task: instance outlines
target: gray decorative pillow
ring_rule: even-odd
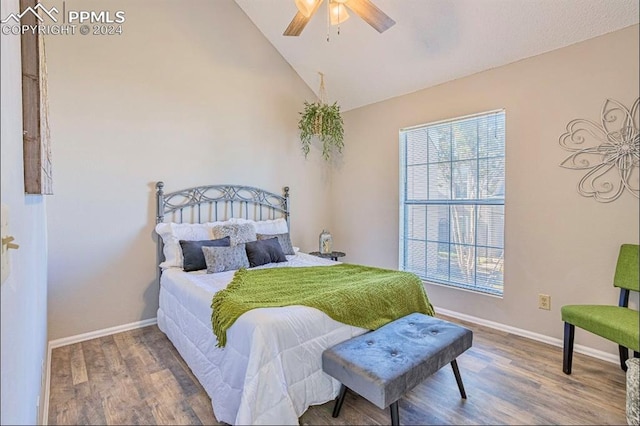
[[[250,266],[253,267],[260,266],[265,264],[274,263],[286,262],[287,259],[276,237],[264,240],[260,240],[246,243],[246,253]]]
[[[265,234],[257,234],[257,240],[264,240],[272,238],[277,237],[279,243],[285,255],[296,255],[291,242],[289,233],[283,233],[281,234],[275,234],[271,235]]]
[[[183,268],[185,272],[188,272],[206,269],[206,264],[203,252],[202,247],[207,246],[211,247],[216,246],[222,246],[226,247],[230,246],[230,237],[225,237],[225,238],[213,240],[191,241],[180,240],[179,242],[182,249],[183,259]]]
[[[228,247],[202,247],[207,267],[207,273],[214,273],[240,269],[249,267],[249,262],[246,253],[245,244],[239,244],[239,245]]]
[[[211,233],[212,239],[220,239],[229,236],[231,247],[240,244],[252,241],[256,241],[256,231],[253,223],[232,223],[230,224],[218,225],[211,228]]]

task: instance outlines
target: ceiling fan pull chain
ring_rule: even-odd
[[[337,27],[337,35],[340,35],[340,29],[341,17],[341,13],[343,9],[343,6],[340,4],[338,4],[337,11],[337,16],[338,20],[336,21],[338,22]],[[331,3],[331,0],[330,1]]]
[[[327,0],[327,42],[331,41],[330,40],[330,35],[331,15],[331,0]]]

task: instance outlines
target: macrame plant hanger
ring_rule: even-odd
[[[325,86],[324,81],[324,75],[322,72],[318,72],[320,79],[320,83],[318,97],[318,102],[322,105],[327,105],[327,95]],[[318,114],[315,118],[314,129],[314,134],[320,134],[322,127],[322,114]]]
[[[319,96],[318,100],[323,104],[327,104],[327,95],[324,80],[324,75],[322,72],[318,72],[318,73],[320,77]]]

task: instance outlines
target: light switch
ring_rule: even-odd
[[[1,260],[1,283],[3,284],[9,276],[10,272],[9,249],[9,243],[12,243],[8,240],[9,238],[8,217],[8,207],[2,203],[0,213],[0,235],[2,240],[2,244],[0,256]],[[4,242],[7,241],[7,244]]]

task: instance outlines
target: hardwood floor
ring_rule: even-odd
[[[573,375],[562,374],[562,350],[556,347],[455,319],[445,318],[474,330],[474,346],[457,359],[468,398],[461,400],[451,368],[443,368],[400,400],[400,424],[595,424],[626,424],[625,409],[625,374],[618,366],[579,354],[574,355]],[[147,327],[54,349],[52,355],[49,424],[219,424],[213,415],[210,399],[165,335],[155,326]],[[339,418],[332,418],[333,401],[311,408],[300,418],[300,424],[390,424],[389,410],[382,410],[349,391]]]

